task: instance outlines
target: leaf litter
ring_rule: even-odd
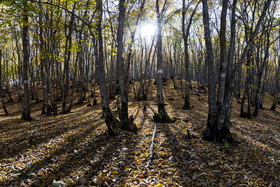
[[[156,133],[154,140],[152,162],[147,166],[151,153],[150,146],[155,125],[152,120],[153,112],[157,110],[155,88],[147,101],[129,101],[129,113],[135,116],[135,122],[139,129],[138,135],[128,132],[121,132],[118,136],[109,137],[106,132],[106,126],[101,114],[100,105],[89,107],[85,105],[76,105],[71,114],[53,116],[42,116],[38,112],[34,114],[34,120],[29,122],[19,121],[19,115],[2,118],[0,130],[1,149],[0,160],[0,185],[5,186],[9,185],[16,186],[73,186],[77,185],[92,186],[222,186],[280,186],[280,139],[279,135],[280,129],[279,123],[280,117],[278,109],[274,112],[267,109],[261,111],[258,118],[250,119],[243,119],[238,117],[239,111],[239,104],[234,102],[232,112],[232,131],[234,139],[238,141],[239,145],[231,145],[227,143],[221,144],[205,141],[201,138],[201,134],[206,125],[207,115],[207,100],[206,95],[201,94],[199,98],[193,93],[190,98],[193,105],[193,110],[181,110],[183,101],[180,89],[174,90],[169,83],[164,89],[167,113],[176,119],[174,123],[157,124]],[[267,95],[265,107],[269,108],[272,99]],[[114,100],[111,105],[114,111],[116,106]],[[148,106],[146,111],[142,111],[143,105]]]

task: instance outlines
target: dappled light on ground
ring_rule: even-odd
[[[147,101],[135,101],[130,94],[129,113],[135,117],[135,122],[139,129],[138,133],[123,132],[114,137],[109,137],[106,132],[106,126],[103,119],[100,105],[88,107],[84,105],[75,105],[72,112],[64,115],[50,116],[41,116],[39,111],[32,116],[33,121],[27,122],[21,121],[16,113],[10,117],[0,116],[0,131],[1,146],[0,165],[0,186],[13,184],[15,186],[20,185],[51,186],[55,184],[66,184],[70,186],[82,185],[89,186],[124,186],[139,185],[146,186],[150,185],[179,186],[229,186],[242,184],[252,186],[280,186],[280,128],[279,123],[280,119],[279,110],[273,111],[268,110],[271,103],[271,97],[267,95],[265,109],[260,111],[258,118],[248,119],[238,118],[240,105],[234,101],[232,112],[232,131],[234,139],[239,143],[235,145],[225,143],[221,144],[205,141],[200,136],[206,126],[207,114],[207,98],[205,93],[196,94],[196,90],[192,89],[191,100],[192,110],[182,110],[184,101],[180,89],[174,90],[170,81],[164,89],[166,108],[168,114],[176,119],[175,123],[165,124],[154,124],[153,119],[153,111],[157,111],[156,98],[156,90],[154,84]],[[146,167],[150,156],[149,151],[152,135],[155,125],[157,126],[156,135],[154,143],[154,156],[150,166]],[[111,104],[114,114],[117,109],[114,100]],[[40,104],[33,104],[34,108],[40,108]],[[145,104],[147,110],[142,110]]]

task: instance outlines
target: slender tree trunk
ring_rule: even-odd
[[[186,82],[186,86],[185,103],[182,109],[189,109],[191,108],[190,103],[190,88],[191,82],[189,74],[189,66],[190,62],[188,48],[188,41],[189,37],[190,29],[192,23],[193,17],[198,7],[199,2],[197,4],[191,15],[186,29],[186,13],[185,0],[183,0],[182,19],[182,29],[183,33],[184,49],[185,70],[186,72],[185,76]]]
[[[43,30],[44,26],[43,28],[42,15],[43,17],[42,13],[43,9],[41,4],[41,0],[40,0],[39,7],[40,5],[39,18],[39,26],[40,32],[39,30],[40,46],[40,63],[41,73],[41,77],[43,92],[43,99],[41,111],[41,114],[46,114],[46,91],[47,93],[45,82],[45,73],[44,69],[45,59],[44,55],[45,55],[44,45]]]
[[[125,92],[127,91],[125,87],[125,74],[123,58],[123,39],[124,29],[125,9],[125,4],[124,6],[125,0],[119,0],[119,15],[118,22],[119,22],[117,34],[117,47],[118,45],[117,52],[117,63],[119,74],[119,85],[121,101],[121,107],[120,116],[121,124],[121,128],[126,129],[128,129],[128,94]]]
[[[279,98],[279,69],[278,67],[278,73],[277,74],[278,78],[277,76],[275,83],[276,81],[276,91],[273,99],[273,103],[270,109],[271,110],[275,111]]]
[[[220,32],[220,63],[219,78],[218,97],[217,104],[219,109],[220,108],[221,108],[223,104],[224,99],[225,85],[226,74],[227,56],[227,47],[226,42],[227,44],[226,35],[226,21],[228,5],[229,0],[223,0],[222,5],[221,21]]]
[[[97,59],[96,64],[96,70],[98,73],[98,82],[100,87],[100,91],[102,104],[103,113],[108,130],[109,135],[112,136],[116,134],[119,127],[119,122],[112,113],[109,104],[109,100],[107,90],[107,85],[104,66],[103,48],[102,27],[102,11],[103,13],[102,6],[102,0],[96,0],[96,7],[98,20],[97,23],[98,43],[97,41],[98,47],[98,49],[96,46],[96,51],[98,51]]]
[[[250,89],[251,81],[251,71],[250,67],[251,61],[251,50],[252,52],[251,48],[248,53],[248,55],[246,67],[246,76],[245,87],[244,94],[242,100],[240,113],[240,117],[244,117],[251,118],[251,87]],[[244,112],[245,102],[246,97],[247,97],[248,105],[247,111],[246,113]]]
[[[39,72],[38,57],[38,52],[36,48],[35,50],[35,54],[36,52],[35,57],[35,65],[36,69],[35,84],[35,91],[34,89],[35,93],[35,97],[36,103],[39,103],[39,98],[38,93],[39,95],[38,89],[39,91],[38,84],[38,76]]]
[[[155,121],[162,122],[170,122],[171,120],[166,112],[164,105],[163,92],[163,70],[162,65],[163,61],[162,46],[162,13],[160,13],[159,6],[159,0],[156,0],[156,4],[157,22],[157,89],[158,109],[158,114],[155,114],[154,117]],[[165,8],[164,6],[163,9]]]
[[[2,52],[0,49],[0,92],[1,96],[0,94],[1,98],[2,106],[6,116],[8,116],[8,112],[6,108],[5,103],[3,96],[2,81],[2,62],[1,64],[2,60]]]
[[[267,39],[266,42],[265,56],[263,62],[261,62],[261,66],[258,70],[257,69],[258,73],[257,79],[258,77],[257,84],[257,88],[255,98],[255,109],[253,115],[255,117],[257,117],[259,113],[260,105],[260,93],[262,89],[263,81],[262,82],[263,76],[264,68],[266,65],[268,60],[269,50],[270,43],[269,38],[269,33],[268,31],[266,38]]]
[[[276,108],[279,98],[279,92],[280,88],[279,84],[280,72],[280,56],[278,52],[279,57],[278,55],[278,69],[276,73],[276,79],[275,77],[276,81],[275,79],[276,91],[273,99],[273,103],[270,109],[274,111]],[[279,35],[280,33],[280,28],[279,30]],[[280,43],[280,39],[279,37],[279,41]]]
[[[236,25],[235,15],[237,0],[234,0],[233,3],[232,9],[231,26],[231,36],[229,50],[228,58],[228,62],[226,68],[226,75],[225,84],[224,97],[223,104],[218,110],[218,131],[216,134],[216,140],[220,142],[224,140],[229,141],[233,141],[233,140],[230,133],[230,124],[231,126],[230,119],[230,105],[232,94],[234,90],[234,81],[235,81],[233,77],[235,76],[233,73],[233,64],[235,51]]]
[[[234,86],[235,76],[236,71],[240,66],[240,62],[243,62],[248,51],[248,50],[251,46],[252,45],[257,32],[258,32],[259,27],[263,20],[267,10],[268,9],[271,2],[270,0],[267,1],[265,5],[261,16],[258,22],[254,32],[250,38],[243,52],[239,61],[239,64],[233,68],[234,51],[235,47],[235,16],[235,12],[237,0],[234,0],[233,3],[232,9],[231,28],[231,39],[229,53],[226,78],[225,90],[224,103],[222,106],[221,111],[219,111],[218,122],[218,133],[216,133],[216,140],[220,141],[222,140],[233,141],[233,140],[230,134],[230,115],[231,117],[230,108],[230,103],[232,94],[234,90]],[[206,4],[206,0],[202,1]]]
[[[23,52],[24,57],[23,62],[23,73],[24,91],[24,98],[22,108],[22,119],[27,120],[31,120],[30,111],[30,106],[29,99],[30,99],[29,95],[28,76],[29,55],[29,48],[28,29],[28,16],[29,18],[28,11],[28,7],[27,0],[24,0],[23,3],[24,7],[23,8],[23,25],[22,34]]]
[[[81,87],[80,91],[79,104],[82,104],[84,100],[84,97],[83,97],[85,89],[84,78],[84,62],[83,47],[84,49],[82,42],[80,42],[80,46],[81,50],[80,48],[81,53],[79,57],[79,61],[80,77],[81,84],[80,87]],[[82,40],[82,36],[80,36],[80,40]]]
[[[67,34],[67,28],[65,28],[66,30],[66,32],[65,30],[67,36],[65,50],[64,67],[63,76],[63,80],[62,97],[62,113],[67,113],[66,103],[67,95],[68,97],[69,83],[70,62],[72,43],[72,35],[74,18],[75,4],[74,5],[72,11],[71,19],[68,28],[68,32]]]
[[[67,112],[70,112],[72,108],[74,99],[74,93],[76,81],[77,67],[77,63],[79,59],[80,53],[80,51],[78,51],[78,54],[77,52],[74,68],[74,76],[72,82],[72,89],[70,103],[67,109]]]
[[[14,101],[11,95],[10,89],[9,88],[10,84],[9,73],[9,68],[8,70],[9,65],[9,61],[10,60],[6,59],[6,73],[7,81],[6,88],[8,96],[8,102],[13,102]],[[7,53],[7,49],[6,52],[6,57],[8,54]],[[1,60],[1,56],[0,58]]]
[[[212,45],[210,29],[209,23],[209,19],[208,4],[207,0],[202,0],[203,4],[203,13],[204,33],[205,37],[206,53],[206,59],[208,71],[208,106],[209,104],[208,117],[207,128],[208,128],[203,134],[206,139],[215,140],[216,135],[217,123],[217,113],[216,92],[216,83],[215,78],[216,80],[214,68],[214,55]]]

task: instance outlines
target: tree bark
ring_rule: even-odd
[[[260,93],[262,89],[263,81],[262,82],[263,76],[264,68],[266,65],[268,61],[269,49],[270,44],[269,37],[270,36],[269,31],[266,36],[266,44],[265,55],[264,59],[261,63],[261,67],[259,67],[257,71],[258,71],[257,82],[257,88],[255,98],[255,109],[253,115],[255,117],[257,117],[259,113],[260,105]]]
[[[97,45],[98,43],[98,49],[96,49],[98,52],[96,64],[96,68],[98,75],[98,82],[100,87],[100,91],[102,104],[103,113],[108,130],[108,135],[112,136],[116,134],[119,128],[119,122],[112,113],[109,104],[108,92],[106,79],[104,65],[103,48],[102,27],[102,21],[103,15],[102,17],[103,11],[102,4],[102,0],[97,0],[96,2],[97,18],[98,16],[97,26],[98,40]]]
[[[226,35],[226,21],[228,5],[229,0],[223,0],[222,5],[221,21],[220,28],[220,64],[219,77],[218,98],[217,102],[218,108],[221,108],[223,104],[224,99],[225,85],[226,74],[227,56],[227,47],[226,42],[227,44]]]
[[[119,0],[119,13],[118,22],[119,22],[117,34],[117,63],[119,74],[119,85],[121,101],[121,109],[120,113],[121,127],[123,129],[129,129],[128,124],[128,96],[127,91],[125,85],[125,74],[123,58],[123,41],[124,29],[125,9],[125,4],[124,6],[125,0]]]
[[[207,139],[211,140],[215,140],[216,135],[217,123],[217,113],[216,92],[216,83],[215,79],[216,79],[215,75],[214,66],[214,55],[212,45],[210,29],[209,23],[209,19],[208,4],[207,0],[202,0],[203,6],[203,15],[204,33],[205,37],[206,53],[206,59],[208,71],[208,106],[209,104],[208,117],[207,128],[208,128],[204,133],[204,137]]]
[[[231,26],[231,36],[229,50],[228,58],[228,62],[226,68],[226,75],[225,84],[224,97],[223,104],[218,110],[218,131],[216,134],[216,139],[220,142],[224,140],[229,141],[233,141],[233,140],[230,133],[230,124],[231,126],[230,119],[230,104],[232,95],[234,88],[234,78],[231,78],[234,76],[233,71],[233,64],[235,53],[236,24],[235,15],[237,0],[234,0],[233,3],[232,9]]]
[[[47,92],[45,82],[45,72],[44,68],[45,60],[45,56],[44,58],[45,52],[44,45],[43,30],[44,26],[43,28],[42,16],[43,17],[42,13],[43,9],[41,4],[41,0],[39,2],[40,9],[39,14],[39,29],[40,47],[40,61],[41,77],[43,93],[43,99],[41,111],[41,114],[46,114],[46,94]]]
[[[273,99],[273,103],[270,109],[274,111],[276,108],[279,98],[279,92],[280,86],[279,86],[280,70],[280,56],[278,51],[278,69],[276,73],[275,83],[276,87],[276,91]],[[280,28],[279,30],[279,37],[280,35]],[[279,44],[280,42],[280,37],[279,39]]]
[[[28,5],[27,0],[24,0],[23,3],[23,25],[22,34],[23,52],[24,57],[23,60],[23,74],[24,92],[24,97],[22,105],[22,119],[27,120],[31,120],[30,111],[30,105],[29,101],[30,97],[29,98],[28,74],[29,56],[29,48],[28,29],[29,29],[28,22],[28,16],[29,18],[28,11]]]
[[[170,122],[171,120],[168,115],[166,111],[164,106],[163,91],[163,71],[162,64],[163,60],[162,49],[162,12],[160,12],[159,7],[159,0],[156,0],[156,4],[157,22],[157,89],[158,109],[158,114],[155,114],[154,117],[155,121],[160,122]],[[166,3],[165,1],[164,6]],[[162,8],[165,9],[165,7]]]
[[[191,108],[190,103],[190,86],[191,82],[189,74],[189,66],[190,62],[188,48],[188,41],[189,37],[190,29],[194,15],[198,7],[199,2],[197,4],[194,10],[193,10],[186,28],[186,9],[185,0],[183,0],[182,19],[182,28],[183,34],[184,48],[184,52],[185,70],[186,74],[185,75],[186,83],[186,87],[185,102],[183,108],[184,109],[189,109]]]
[[[6,108],[5,103],[3,96],[2,81],[2,62],[1,64],[2,60],[2,52],[0,49],[0,92],[1,96],[0,94],[1,98],[2,106],[6,116],[8,116],[8,112]]]
[[[72,43],[72,33],[73,29],[74,15],[75,7],[76,3],[75,3],[72,10],[72,14],[70,22],[68,26],[68,34],[67,31],[67,26],[65,29],[65,34],[67,35],[66,42],[65,50],[64,65],[63,78],[62,97],[62,112],[63,114],[67,113],[66,103],[67,95],[68,97],[69,83],[69,74],[70,64],[69,66],[71,53]]]

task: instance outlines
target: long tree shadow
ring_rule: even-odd
[[[193,131],[197,131],[196,133],[200,133],[197,130],[201,130],[204,126],[205,123],[206,124],[207,117],[201,111],[201,109],[194,109],[196,108],[189,110],[183,110],[182,107],[183,105],[180,104],[175,101],[169,101],[167,100],[166,102],[169,109],[174,116],[180,119],[188,119],[188,117],[190,121],[194,121],[198,122],[200,121],[201,123],[193,125],[192,124],[192,129]],[[172,125],[175,127],[173,128],[177,128],[176,125]],[[206,126],[205,124],[205,128]]]
[[[85,131],[78,134],[72,134],[63,141],[67,143],[57,150],[53,152],[42,160],[36,163],[29,168],[21,171],[19,176],[4,182],[4,184],[10,184],[17,181],[26,181],[27,179],[31,181],[33,186],[51,186],[54,180],[59,181],[66,179],[72,185],[77,185],[79,184],[77,176],[85,178],[87,182],[86,185],[97,186],[109,184],[110,185],[115,185],[116,181],[109,177],[102,177],[99,181],[93,180],[95,176],[103,175],[113,172],[109,170],[103,171],[110,163],[116,159],[120,160],[122,163],[118,166],[113,165],[108,168],[114,168],[114,171],[118,173],[120,178],[117,183],[124,185],[126,178],[129,174],[125,169],[131,162],[137,168],[134,157],[136,146],[139,141],[139,137],[129,133],[122,133],[118,136],[114,137],[108,137],[106,133],[95,135],[92,134],[100,124],[92,125],[92,126]],[[42,175],[40,172],[47,171]],[[36,175],[30,175],[30,173],[35,173]]]
[[[20,115],[21,115],[21,102],[11,102],[13,103],[9,103],[7,107],[7,110],[9,114],[8,113],[8,117],[14,117]],[[37,103],[34,101],[33,100],[30,104],[32,114],[37,113],[41,111],[41,107],[39,103]],[[0,117],[7,117],[4,113],[0,115]],[[15,109],[20,109],[15,111],[14,111]]]
[[[48,183],[50,179],[49,175],[52,175],[54,171],[59,172],[60,165],[65,166],[71,167],[74,163],[71,162],[76,156],[78,152],[81,156],[85,147],[80,145],[86,145],[82,142],[90,144],[90,142],[84,142],[88,136],[96,130],[102,123],[94,124],[94,122],[87,125],[88,127],[84,131],[80,129],[75,133],[70,133],[68,137],[59,141],[61,145],[54,149],[50,147],[45,148],[48,155],[44,155],[44,158],[30,165],[29,167],[17,172],[21,174],[13,178],[12,176],[8,181],[3,181],[5,185],[13,182],[25,180],[29,178],[35,181],[35,186],[45,186],[46,180]],[[45,174],[41,176],[38,172],[45,168],[46,170],[50,170],[50,174],[48,175]],[[107,137],[104,135],[99,135],[103,139]],[[28,175],[31,173],[38,173],[35,175]],[[65,163],[70,162],[67,164]]]
[[[258,182],[260,179],[266,185],[272,184],[276,186],[280,184],[276,177],[279,172],[277,168],[277,159],[279,159],[279,150],[271,150],[267,144],[263,145],[254,140],[254,137],[248,136],[242,144],[236,147],[227,147],[222,144],[218,144],[204,141],[200,139],[191,140],[186,139],[186,135],[182,136],[178,135],[178,139],[174,141],[172,138],[175,132],[172,132],[168,124],[163,124],[159,125],[160,131],[167,137],[168,141],[165,145],[170,147],[177,170],[178,168],[179,175],[183,182],[182,186],[191,186],[196,184],[200,181],[204,181],[209,187],[220,183],[224,184],[224,180],[229,181],[227,185],[247,184],[244,180],[244,171],[246,171],[248,180]],[[235,174],[235,180],[232,180],[231,172]],[[208,171],[208,173],[204,173],[204,171]]]
[[[143,113],[142,111],[143,115],[140,122],[139,127],[138,127],[140,131],[142,129],[144,125],[146,120],[147,120],[149,116],[147,110],[147,108],[151,108],[150,107],[149,105],[145,105],[146,109],[144,110],[143,109]]]
[[[105,149],[99,157],[100,159],[94,164],[90,165],[88,172],[86,172],[85,177],[88,182],[88,186],[102,186],[104,185],[109,186],[125,184],[127,178],[129,174],[125,168],[132,164],[136,165],[134,162],[135,153],[138,142],[139,137],[134,135],[130,133],[125,133],[117,137],[111,138],[109,142],[105,142],[106,146]],[[115,166],[110,163],[115,160],[119,160]],[[99,180],[91,180],[99,177],[103,175],[103,178]],[[114,173],[118,174],[117,177],[118,180],[114,179]],[[110,168],[113,170],[105,170],[104,172],[104,168]],[[106,176],[109,172],[111,176]]]
[[[237,129],[240,131],[239,137],[243,140],[240,146],[237,147],[235,151],[229,149],[227,154],[232,158],[234,158],[235,166],[239,166],[243,171],[236,172],[236,178],[243,179],[244,177],[243,172],[247,173],[247,178],[256,183],[260,181],[263,186],[267,186],[271,185],[275,186],[279,186],[280,182],[277,176],[279,175],[279,166],[276,160],[280,160],[279,153],[280,153],[279,144],[275,143],[272,147],[267,141],[260,141],[260,133],[253,137],[253,132],[248,133],[248,131],[241,131],[241,129]],[[238,167],[233,169],[238,170]],[[238,156],[242,153],[241,157]]]
[[[7,146],[5,146],[6,150],[6,152],[2,151],[0,155],[0,158],[4,158],[2,157],[8,158],[13,156],[18,155],[33,147],[35,147],[42,143],[47,141],[60,135],[68,131],[70,131],[78,128],[84,124],[92,121],[92,117],[95,117],[93,116],[89,116],[88,120],[85,116],[84,117],[82,123],[80,123],[81,119],[80,115],[75,114],[75,115],[68,116],[62,117],[57,122],[55,119],[55,123],[54,125],[52,121],[39,124],[33,125],[27,128],[21,133],[16,133],[17,136],[16,136],[2,143],[2,144]],[[24,141],[17,143],[23,136],[28,136]],[[101,116],[100,112],[96,114],[96,117]],[[96,121],[100,118],[97,118],[93,120]],[[65,125],[65,124],[69,124],[70,125]],[[92,113],[87,114],[89,115]]]
[[[69,116],[79,116],[82,114],[90,112],[94,110],[91,108],[87,108],[78,111],[74,113],[72,112],[68,114],[61,114],[54,116],[47,116],[39,114],[32,116],[33,120],[29,122],[32,125],[38,124],[39,127],[41,122],[46,123],[54,120],[57,121],[62,121]],[[2,132],[9,131],[14,129],[18,130],[27,128],[24,126],[19,126],[21,125],[14,126],[15,123],[28,123],[28,122],[24,121],[25,120],[20,119],[20,115],[18,118],[13,118],[15,117],[8,116],[7,119],[3,120],[0,121],[0,132]],[[49,120],[46,122],[44,122],[44,120]],[[79,109],[83,106],[80,106]],[[32,112],[33,114],[33,111]]]
[[[89,108],[86,108],[86,109],[78,111],[74,113],[68,113],[67,115],[47,116],[33,116],[35,117],[34,120],[30,121],[25,121],[21,119],[9,119],[5,121],[1,121],[0,124],[1,124],[0,131],[2,133],[8,132],[11,131],[15,130],[17,131],[13,133],[19,134],[20,131],[30,130],[32,130],[34,128],[39,127],[44,128],[44,124],[45,125],[53,124],[54,122],[63,123],[63,121],[67,120],[68,121],[73,121],[76,119],[77,119],[83,115],[87,115],[86,116],[95,111]]]
[[[279,141],[280,139],[276,137],[280,132],[280,130],[278,129],[266,129],[265,131],[265,126],[260,124],[255,124],[249,123],[246,125],[241,125],[243,126],[237,125],[235,125],[234,129],[241,133],[244,137],[246,137],[257,144],[261,144],[266,147],[273,149],[274,149],[280,152],[280,146]]]
[[[192,170],[190,165],[189,164],[190,156],[185,150],[189,148],[187,146],[185,147],[178,146],[176,138],[174,141],[173,136],[175,133],[170,129],[169,124],[160,124],[159,126],[158,124],[158,129],[165,135],[168,141],[166,143],[165,141],[165,146],[169,147],[172,153],[173,159],[173,160],[178,171],[178,175],[184,182],[184,186],[185,184],[186,186],[188,181],[184,181],[187,177],[186,176],[189,171],[187,173],[186,168],[188,168],[191,170]]]

